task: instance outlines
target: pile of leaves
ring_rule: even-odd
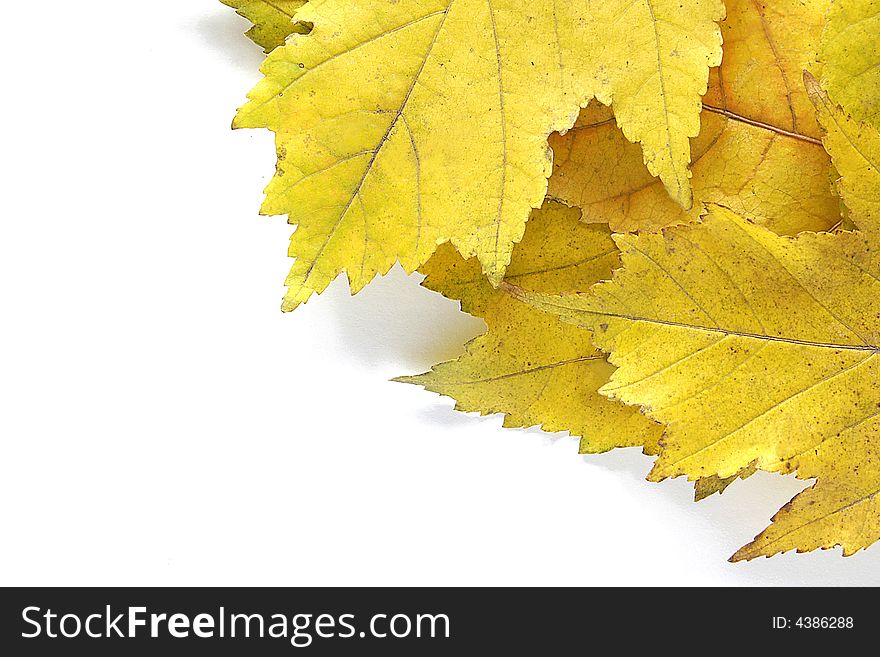
[[[759,470],[816,480],[775,515],[772,524],[731,558],[737,560],[840,545],[848,556],[880,538],[880,0],[384,0],[222,0],[255,23],[248,35],[268,52],[261,79],[233,121],[236,128],[269,128],[276,136],[277,170],[266,191],[262,214],[287,216],[297,226],[288,251],[295,258],[282,308],[290,312],[344,272],[354,294],[395,263],[426,275],[423,285],[461,303],[462,310],[485,320],[487,332],[466,345],[462,357],[405,380],[456,399],[458,410],[504,414],[506,427],[538,426],[579,436],[582,454],[636,445],[656,458],[649,480],[687,476],[700,500]]]

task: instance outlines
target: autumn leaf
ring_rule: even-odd
[[[842,546],[845,557],[869,546],[880,538],[880,442],[880,426],[876,415],[845,429],[834,439],[828,440],[797,459],[798,478],[818,478],[817,483],[799,494],[773,517],[772,524],[747,545],[732,555],[731,561],[747,560],[762,556],[770,556],[793,549],[802,552]]]
[[[834,0],[823,35],[820,51],[820,59],[823,64],[822,84],[834,101],[844,106],[854,120],[867,122],[880,130],[880,36],[880,3],[876,0]]]
[[[310,26],[294,19],[295,12],[305,5],[308,0],[221,0],[222,3],[235,9],[237,13],[253,23],[253,27],[245,33],[249,38],[264,49],[267,53],[285,42],[287,36],[294,33],[305,34],[309,32]]]
[[[488,284],[475,259],[465,261],[448,245],[443,245],[421,270],[427,277],[423,284],[451,299],[461,300],[462,310],[485,320],[489,329],[466,346],[466,353],[457,360],[435,366],[430,373],[398,379],[456,399],[456,410],[485,414],[505,413],[504,427],[542,426],[547,431],[566,430],[580,438],[581,453],[606,451],[614,447],[639,446],[654,454],[662,428],[631,408],[597,394],[614,369],[592,344],[589,334],[552,316],[535,310]],[[552,202],[533,212],[523,241],[516,248],[504,280],[549,293],[586,288],[609,275],[617,262],[618,252],[607,227],[580,223],[579,211]]]
[[[418,385],[456,400],[456,410],[484,414],[503,413],[505,428],[538,426],[547,431],[565,431],[580,438],[580,453],[600,453],[616,447],[641,447],[646,454],[656,454],[662,426],[645,418],[634,409],[597,394],[600,387],[607,383],[614,368],[593,344],[588,333],[549,314],[540,312],[496,289],[485,280],[475,259],[465,261],[448,245],[443,245],[420,271],[427,276],[422,285],[462,304],[462,310],[487,321],[487,331],[466,345],[465,353],[456,360],[439,364],[423,375],[399,377],[397,381]],[[504,281],[553,294],[586,288],[607,277],[618,263],[619,252],[606,227],[581,223],[579,211],[548,200],[541,209],[533,211],[523,240],[516,247]],[[736,477],[724,481],[714,477],[695,482],[696,499],[724,490]],[[739,474],[745,479],[754,469]]]
[[[727,17],[723,23],[724,57],[720,68],[712,70],[709,90],[704,98],[700,134],[692,141],[694,206],[688,211],[676,205],[658,182],[643,168],[640,151],[619,132],[610,109],[594,104],[583,110],[574,128],[563,135],[553,134],[550,141],[555,156],[554,173],[549,182],[549,195],[583,209],[586,221],[607,222],[616,231],[652,230],[697,219],[705,202],[720,203],[780,234],[795,234],[804,230],[827,230],[839,221],[839,202],[829,186],[834,172],[827,154],[823,149],[814,109],[801,82],[803,68],[814,65],[829,0],[781,0],[767,4],[746,0],[727,0]]]
[[[496,289],[485,280],[475,259],[465,261],[448,245],[443,245],[420,271],[427,276],[422,285],[462,304],[462,310],[487,322],[487,331],[466,345],[466,351],[459,359],[437,365],[425,374],[395,379],[456,399],[456,410],[483,414],[503,413],[505,427],[541,426],[546,431],[566,431],[580,438],[580,453],[600,453],[616,447],[642,447],[645,454],[656,454],[662,426],[645,418],[636,409],[610,400],[598,393],[615,369],[592,343],[590,334],[549,314],[540,312]],[[579,211],[549,200],[541,209],[533,211],[523,241],[517,245],[504,281],[553,295],[586,288],[610,276],[620,254],[606,226],[581,223]],[[751,475],[755,468],[747,468],[741,474],[724,480],[714,477],[695,482],[696,500],[724,490],[734,479]]]
[[[833,103],[821,89],[818,83],[809,73],[805,73],[804,81],[816,106],[821,123],[826,132],[823,142],[840,174],[837,187],[849,210],[852,222],[863,231],[872,235],[874,240],[880,245],[880,132],[870,124],[858,122],[839,106]]]
[[[559,296],[511,291],[535,306],[594,332],[594,341],[618,368],[601,394],[642,407],[648,416],[667,425],[659,456],[649,477],[654,481],[673,476],[726,478],[753,464],[764,470],[798,473],[801,478],[818,478],[818,484],[796,497],[756,541],[735,555],[736,559],[841,545],[849,555],[880,537],[880,463],[877,452],[880,441],[880,253],[861,233],[821,234],[805,233],[795,238],[780,237],[722,208],[716,208],[698,224],[667,229],[661,234],[615,236],[624,264],[611,281],[594,286],[590,294]]]
[[[261,70],[265,74],[235,118],[234,127],[268,128],[276,133],[278,165],[261,212],[287,215],[298,225],[288,253],[295,258],[283,307],[290,311],[345,271],[354,293],[399,260],[408,272],[424,264],[439,244],[448,241],[466,258],[476,256],[492,283],[502,280],[514,243],[521,239],[530,210],[542,204],[552,163],[546,142],[549,133],[571,127],[579,109],[592,97],[613,106],[626,138],[640,143],[647,166],[684,208],[692,205],[688,180],[689,140],[699,129],[700,94],[705,93],[709,68],[720,62],[721,38],[717,23],[725,13],[720,0],[587,0],[554,0],[535,3],[522,0],[312,0],[297,13],[297,19],[315,25],[308,37],[291,39],[271,53]]]
[[[248,35],[271,52],[233,127],[265,127],[275,132],[278,164],[261,212],[286,215],[298,226],[290,245],[293,264],[283,308],[290,311],[344,272],[354,293],[399,260],[406,270],[426,273],[425,286],[461,303],[463,310],[486,320],[487,331],[466,345],[462,356],[421,375],[399,379],[455,398],[457,410],[504,414],[504,426],[569,430],[587,453],[634,445],[657,457],[649,479],[688,476],[699,501],[762,469],[816,481],[776,514],[771,525],[731,560],[842,545],[847,556],[880,538],[880,177],[878,3],[874,0],[727,0],[727,18],[720,0],[546,0],[401,0],[254,2],[223,0],[256,24]]]

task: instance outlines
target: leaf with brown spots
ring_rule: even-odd
[[[650,480],[685,475],[691,479],[735,477],[749,467],[818,479],[818,483],[792,500],[763,534],[733,557],[738,560],[796,549],[803,551],[842,545],[846,556],[880,539],[880,248],[865,233],[803,234],[795,238],[781,237],[720,207],[697,223],[665,229],[662,234],[615,236],[624,262],[612,280],[595,285],[588,295],[550,295],[511,288],[511,292],[532,305],[592,332],[595,342],[618,368],[600,392],[612,399],[641,407],[649,417],[667,425]]]

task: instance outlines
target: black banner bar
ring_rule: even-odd
[[[843,649],[849,646],[874,645],[880,633],[874,589],[712,588],[639,589],[635,588],[552,589],[542,588],[474,589],[448,588],[189,588],[24,588],[2,590],[0,609],[0,647],[5,655],[68,655],[72,649],[92,656],[145,654],[176,655],[209,654],[290,655],[354,655],[378,653],[385,655],[450,655],[462,650],[509,650],[516,654],[559,649],[599,649],[610,644],[625,648],[714,650],[718,647],[765,650],[775,646]]]

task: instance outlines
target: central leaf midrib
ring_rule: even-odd
[[[811,347],[857,351],[871,353],[880,353],[880,346],[866,344],[862,345],[844,344],[821,342],[781,336],[775,336],[728,329],[691,325],[684,323],[652,318],[632,316],[619,313],[614,313],[575,309],[551,304],[545,304],[550,307],[604,317],[611,317],[636,322],[643,322],[666,326],[676,327],[696,331],[701,331],[758,340],[778,342],[802,346]]]
[[[387,142],[395,126],[405,110],[406,106],[443,29],[447,17],[454,1],[450,0],[445,10],[427,15],[419,20],[437,15],[443,15],[431,41],[426,50],[425,56],[413,77],[412,82],[388,128],[373,151],[363,173],[348,202],[323,243],[311,262],[303,278],[303,284],[307,283],[313,272],[318,261],[344,220],[355,198],[359,197],[364,184],[373,167],[379,153]],[[366,259],[366,246],[364,255]],[[414,21],[407,25],[415,24]]]
[[[443,385],[450,386],[476,385],[490,383],[549,370],[573,364],[591,361],[605,361],[605,356],[601,354],[593,354],[582,356],[522,369],[495,376],[479,379],[475,379],[460,381],[443,382]]]

